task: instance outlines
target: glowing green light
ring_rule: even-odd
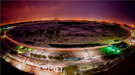
[[[22,45],[19,46],[17,47],[21,49],[24,48],[24,46],[20,46]]]
[[[26,48],[23,50],[28,51],[30,51],[28,52],[32,51],[32,48]]]
[[[28,51],[32,51],[32,48],[28,48]]]
[[[121,53],[120,49],[119,51],[118,48],[112,49],[114,48],[109,47],[105,47],[101,49],[102,53],[104,54],[105,53],[107,55],[115,55]]]

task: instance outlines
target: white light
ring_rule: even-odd
[[[24,70],[25,68],[25,63],[17,63],[16,65],[16,69],[17,68],[21,70]]]
[[[117,52],[120,52],[120,50],[117,50]]]
[[[85,60],[89,58],[87,57],[84,58]]]
[[[132,39],[133,42],[135,42],[135,40]]]
[[[111,51],[116,51],[114,49]]]

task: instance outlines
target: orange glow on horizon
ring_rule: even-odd
[[[130,25],[131,29],[134,29],[135,27],[134,25]]]
[[[31,20],[33,19],[27,20],[17,21],[6,23],[2,23],[0,26],[6,25],[9,24],[19,23],[23,22],[36,21],[43,21],[56,20],[62,21],[63,20],[67,20],[71,21],[69,20],[74,21],[80,21],[81,22],[86,20],[87,21],[96,21],[100,22],[113,23],[119,23],[120,25],[124,25],[126,23],[113,21],[108,20],[104,20],[94,19],[95,20],[89,19],[76,19],[78,18],[69,19],[71,18],[67,19],[62,18],[56,19],[51,18],[47,18],[45,19],[35,19]],[[135,27],[133,24],[127,24],[133,28]]]
[[[125,25],[121,23],[120,23],[121,26]]]

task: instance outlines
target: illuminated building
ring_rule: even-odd
[[[69,75],[83,74],[87,71],[90,71],[94,69],[98,69],[96,71],[101,71],[105,69],[105,68],[109,68],[119,62],[119,59],[122,59],[121,55],[123,55],[125,51],[129,48],[129,44],[127,44],[125,40],[129,40],[132,38],[131,35],[125,35],[125,33],[132,34],[130,33],[129,33],[127,29],[123,28],[119,29],[119,31],[115,31],[116,28],[120,28],[119,24],[114,24],[108,25],[111,23],[93,21],[73,20],[51,20],[47,21],[42,21],[38,22],[38,21],[27,22],[15,24],[14,28],[10,27],[9,29],[5,29],[3,34],[3,38],[2,41],[11,51],[3,56],[4,59],[12,65],[20,70],[30,73],[38,75]],[[118,37],[120,41],[113,41],[117,39],[118,39]],[[111,32],[114,31],[113,32],[118,33],[120,34],[115,34]],[[130,41],[134,42],[134,39]],[[106,56],[109,59],[105,59]],[[37,27],[40,25],[42,27]],[[113,59],[109,57],[114,57]]]

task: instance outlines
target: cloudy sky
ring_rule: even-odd
[[[12,22],[23,21],[29,20],[46,19],[84,19],[101,20],[107,20],[116,22],[120,22],[128,24],[134,24],[135,26],[135,1],[74,1],[70,0],[72,1],[2,1],[1,4],[1,23],[4,24]]]

